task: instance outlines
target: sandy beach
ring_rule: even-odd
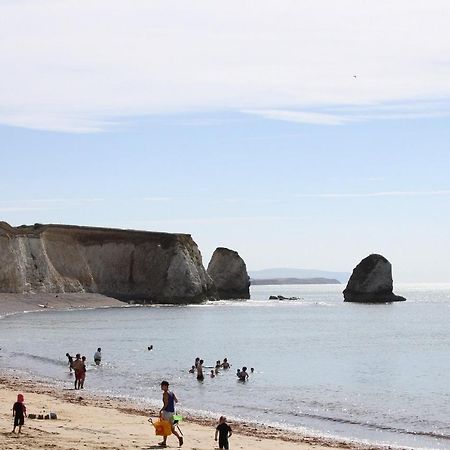
[[[17,313],[24,312],[52,310],[62,310],[84,308],[119,307],[124,307],[126,303],[110,297],[99,294],[68,293],[50,294],[41,293],[31,294],[0,293],[0,316]]]
[[[155,435],[153,426],[147,421],[149,417],[157,418],[158,411],[144,410],[135,404],[131,404],[116,398],[92,396],[87,390],[62,389],[13,376],[2,375],[0,366],[0,404],[3,405],[0,411],[0,426],[2,437],[0,441],[0,450],[13,449],[77,449],[81,448],[94,449],[156,449],[161,438]],[[230,439],[230,448],[269,450],[276,448],[280,450],[298,449],[302,450],[334,448],[363,448],[367,449],[375,447],[351,445],[314,437],[303,436],[264,426],[238,422],[229,424],[233,427],[233,435]],[[67,309],[123,306],[122,302],[100,295],[83,294],[35,295],[0,294],[0,315],[39,310],[43,312],[53,309]],[[184,436],[183,448],[195,450],[219,448],[214,440],[215,420],[204,418],[187,416],[181,425]],[[21,435],[11,433],[13,420],[11,408],[19,392],[24,394],[28,413],[41,414],[52,412],[57,413],[57,420],[26,419]],[[178,448],[177,439],[171,435],[168,439],[168,448]],[[45,309],[38,305],[46,305]]]
[[[155,435],[153,427],[148,421],[148,417],[156,417],[157,411],[142,411],[116,399],[90,397],[88,392],[71,390],[59,391],[16,378],[10,379],[0,378],[0,402],[3,406],[0,415],[2,439],[0,441],[0,449],[59,449],[70,450],[82,448],[95,449],[157,449],[160,438]],[[231,424],[234,432],[230,440],[230,448],[269,450],[276,448],[280,450],[322,450],[328,448],[353,448],[343,444],[320,443],[317,439],[285,434],[272,428],[255,427],[248,424]],[[214,440],[214,422],[208,419],[188,418],[180,425],[184,436],[184,448],[192,450],[202,450],[218,448]],[[11,408],[19,392],[24,394],[28,413],[41,414],[56,412],[57,420],[26,419],[21,435],[11,433],[12,427],[12,417]],[[168,448],[178,448],[177,439],[171,435],[168,439]]]

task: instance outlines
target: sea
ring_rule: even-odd
[[[220,301],[188,306],[142,306],[64,311],[44,311],[7,316],[0,319],[0,371],[4,374],[12,373],[67,389],[72,387],[73,379],[68,370],[66,352],[85,354],[89,361],[85,385],[87,392],[127,399],[142,408],[161,406],[160,381],[167,380],[178,398],[180,412],[215,418],[225,414],[232,421],[241,421],[275,426],[282,429],[307,435],[384,446],[419,449],[450,449],[450,284],[396,284],[394,292],[407,298],[406,302],[387,304],[356,304],[343,302],[342,285],[309,285],[255,286],[251,288],[251,299],[246,301]],[[204,359],[207,373],[202,382],[188,372],[197,356]],[[207,375],[216,362],[226,357],[233,367],[222,371],[213,379]],[[237,379],[236,370],[244,366],[255,369],[244,384]],[[93,355],[98,346],[102,348],[103,360],[100,366],[93,364]],[[270,295],[299,298],[295,300],[268,300]]]

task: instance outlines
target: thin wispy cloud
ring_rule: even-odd
[[[41,211],[59,209],[71,207],[79,207],[88,205],[101,203],[105,200],[101,198],[44,198],[40,199],[14,200],[0,200],[0,212],[16,212],[37,211]]]
[[[135,0],[131,3],[118,0],[42,0],[38,2],[23,1],[3,2],[0,6],[0,58],[2,62],[0,84],[8,88],[0,90],[0,123],[22,127],[80,133],[96,132],[120,126],[121,121],[131,117],[172,114],[250,111],[270,119],[333,125],[345,124],[360,120],[432,117],[447,115],[450,87],[450,42],[448,35],[450,5],[447,0],[416,0],[378,1],[332,0],[296,1],[281,0],[219,1]],[[426,104],[430,99],[439,100],[431,109],[423,106],[419,112],[414,104]],[[382,106],[394,104],[401,105],[399,110]]]
[[[322,108],[318,111],[274,110],[248,110],[244,112],[271,119],[310,124],[327,125],[342,125],[353,122],[364,122],[378,120],[399,120],[450,117],[450,97],[445,100],[434,101],[418,99],[413,103],[409,101],[394,104],[368,105],[364,105]]]
[[[213,217],[199,217],[177,218],[166,218],[156,219],[149,221],[142,221],[132,226],[149,228],[156,226],[160,228],[165,226],[165,225],[173,227],[174,225],[182,227],[186,227],[186,225],[198,225],[221,224],[228,224],[237,223],[250,224],[264,222],[293,221],[302,220],[302,218],[294,216],[284,216],[275,215],[271,216],[235,216]]]
[[[173,199],[170,197],[142,197],[140,200],[147,202],[163,203],[172,201]]]
[[[299,198],[360,198],[383,197],[408,197],[431,196],[450,196],[450,190],[437,190],[435,191],[390,191],[380,192],[358,193],[323,193],[297,194],[296,197]]]
[[[329,125],[341,125],[356,120],[349,117],[343,116],[336,114],[331,114],[314,112],[300,111],[266,110],[247,110],[246,113],[258,115],[268,119],[272,119],[293,122],[310,124]]]

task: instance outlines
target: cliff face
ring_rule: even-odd
[[[219,299],[250,299],[249,289],[250,283],[245,263],[236,251],[220,247],[215,250],[213,254],[207,270],[215,285]]]
[[[349,280],[346,288],[343,292],[344,296],[344,301],[348,302],[369,303],[381,303],[407,300],[403,297],[393,294],[393,289],[392,268],[390,263],[386,258],[381,255],[376,254],[372,254],[362,260],[355,268]]]
[[[208,297],[212,283],[202,264],[201,255],[196,244],[189,235],[82,227],[59,225],[41,225],[14,228],[3,222],[0,225],[0,292],[13,292],[17,293],[32,292],[84,292],[99,293],[124,300],[134,300],[146,302],[177,303],[199,302]]]

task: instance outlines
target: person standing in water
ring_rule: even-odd
[[[66,357],[68,358],[68,362],[69,368],[70,373],[72,373],[73,366],[72,368],[73,362],[73,357],[68,353],[66,353]]]
[[[249,376],[247,372],[247,367],[244,366],[240,372],[239,372],[238,376],[240,381],[246,382],[244,381],[248,380]]]
[[[196,368],[197,370],[197,380],[201,381],[204,380],[203,367],[203,363],[205,362],[201,359],[198,364]]]
[[[163,396],[162,398],[163,402],[163,406],[160,411],[160,417],[166,421],[170,422],[171,426],[171,431],[178,439],[180,448],[183,444],[183,437],[178,434],[174,426],[174,421],[173,417],[175,413],[175,405],[178,401],[178,400],[174,393],[169,390],[169,383],[166,381],[161,381],[161,390],[163,390]],[[163,441],[158,444],[162,447],[167,447],[167,436],[163,436]]]
[[[102,357],[101,352],[101,348],[98,348],[94,355],[94,361],[96,365],[100,365]]]
[[[80,381],[83,374],[83,370],[84,364],[81,358],[81,357],[80,353],[76,354],[75,360],[73,361],[72,368],[74,369],[75,373],[75,377],[74,388],[79,390],[80,386]]]
[[[78,388],[80,389],[84,389],[84,383],[86,376],[86,370],[87,372],[86,365],[86,356],[82,356],[82,364],[83,362],[82,370],[80,376]]]
[[[221,365],[223,369],[229,369],[230,367],[230,365],[227,359],[228,358],[224,358],[223,363]]]

